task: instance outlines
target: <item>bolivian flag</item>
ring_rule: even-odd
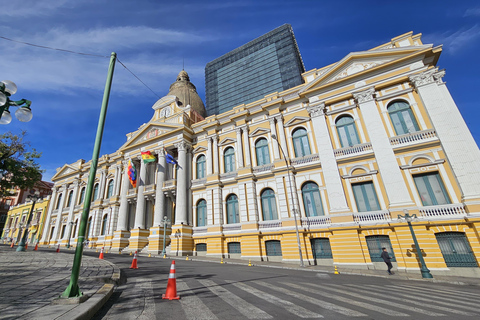
[[[128,168],[128,174],[129,180],[133,187],[136,188],[137,180],[137,175],[135,167],[130,158],[128,165],[127,170]]]
[[[152,155],[150,151],[144,151],[146,152],[141,152],[142,160],[143,158],[144,163],[147,163],[156,161],[156,159],[154,155]]]

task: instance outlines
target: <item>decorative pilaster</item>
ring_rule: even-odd
[[[54,234],[52,238],[52,241],[56,241],[58,238],[59,233],[62,220],[62,212],[65,202],[65,200],[67,196],[67,185],[64,185],[62,188],[62,197],[60,200],[59,206],[58,207],[57,218],[55,226]],[[56,203],[56,201],[53,202]]]
[[[120,164],[115,166],[115,173],[114,192],[114,196],[118,196],[120,195],[121,183],[121,166]]]
[[[163,149],[158,149],[160,150],[155,150],[157,154],[158,159],[157,170],[157,182],[155,199],[154,221],[153,226],[156,227],[162,225],[162,220],[165,215],[165,196],[163,192],[163,186],[165,179],[166,165],[166,161],[165,154]]]
[[[49,206],[48,208],[46,221],[44,226],[44,230],[41,241],[42,244],[47,244],[47,240],[50,233],[50,226],[52,219],[52,213],[55,206],[55,202],[57,194],[57,188],[55,187],[54,186],[53,191],[51,197],[51,201],[49,202]]]
[[[108,170],[104,169],[100,171],[101,173],[99,190],[99,194],[98,199],[100,199],[102,202],[105,197],[105,191],[106,179],[107,171]]]
[[[368,134],[370,138],[375,156],[390,204],[388,208],[397,207],[402,207],[414,204],[411,198],[400,168],[394,153],[384,126],[374,98],[375,90],[373,87],[364,91],[353,94],[358,104],[363,116]]]
[[[128,161],[124,160],[126,161],[122,161],[123,166],[122,183],[120,199],[119,218],[118,217],[117,231],[127,231],[128,229],[127,222],[128,224],[128,204],[127,195],[129,187],[128,168]]]
[[[212,136],[213,142],[213,165],[214,163],[213,173],[218,174],[220,173],[219,166],[218,147],[218,136],[214,136],[213,138]]]
[[[175,145],[178,151],[178,174],[177,181],[176,200],[176,204],[175,208],[176,212],[175,219],[175,224],[188,224],[187,213],[187,171],[188,173],[186,152],[187,146],[186,142],[183,141],[176,144]],[[217,151],[217,144],[215,139],[214,147]]]
[[[238,167],[241,168],[245,167],[244,166],[243,157],[243,148],[241,136],[241,131],[240,127],[235,129],[236,133],[236,139],[237,137],[236,146],[237,153],[236,151]]]
[[[328,201],[330,206],[329,211],[331,213],[345,213],[351,211],[347,203],[346,198],[332,145],[329,131],[324,113],[325,105],[323,102],[312,102],[307,108],[308,111],[312,120],[314,134],[320,159],[328,197]]]
[[[277,124],[279,135],[279,139],[281,147],[284,151],[286,153],[288,153],[284,126],[283,117],[282,115],[277,115],[279,116],[275,116],[276,122],[277,120]]]
[[[243,142],[245,153],[245,163],[247,167],[250,167],[251,165],[250,146],[248,132],[248,128],[245,124],[245,126],[241,127],[243,134]]]
[[[433,126],[440,140],[443,149],[456,177],[462,192],[463,199],[467,204],[469,200],[476,200],[477,204],[480,197],[480,172],[477,167],[480,162],[480,151],[449,91],[442,79],[446,71],[434,68],[417,75],[410,76],[410,80],[415,87],[430,117]]]
[[[72,228],[71,222],[72,222],[74,215],[74,211],[75,205],[77,202],[77,196],[79,188],[80,181],[76,179],[73,183],[74,189],[73,188],[72,202],[69,208],[67,223],[68,230],[65,234],[63,240],[67,239],[71,236]]]
[[[207,138],[208,142],[208,146],[206,160],[207,171],[207,175],[211,175],[213,173],[212,162],[212,156],[213,152],[212,148],[212,138],[210,137]]]
[[[134,229],[145,229],[145,203],[146,201],[144,195],[145,184],[146,174],[146,166],[140,157],[137,158],[140,160],[140,173],[139,178],[137,182],[137,199],[135,217],[135,222]]]
[[[274,153],[274,160],[278,160],[280,158],[279,153],[279,148],[278,143],[272,143],[272,145]],[[270,126],[271,134],[275,134],[275,136],[277,135],[276,131],[275,120],[274,118],[270,118],[269,120]]]

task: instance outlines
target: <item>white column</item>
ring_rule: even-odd
[[[52,213],[55,206],[56,199],[57,193],[57,188],[53,186],[53,191],[50,200],[48,209],[47,216],[42,237],[41,242],[45,242],[48,237],[50,233],[50,226],[52,218]]]
[[[248,132],[248,128],[245,124],[245,126],[241,127],[243,134],[243,142],[245,153],[245,162],[247,167],[252,165],[251,164],[250,148]]]
[[[345,194],[333,149],[330,135],[324,113],[325,106],[323,102],[315,102],[310,104],[307,108],[311,118],[316,142],[326,187],[330,206],[329,213],[349,212],[351,211],[347,203]]]
[[[480,158],[480,151],[449,91],[442,79],[445,74],[445,70],[439,71],[435,68],[418,75],[411,76],[410,79],[415,86],[429,115],[435,130],[462,191],[463,200],[476,199],[480,198],[480,172],[479,168]]]
[[[220,173],[219,169],[219,165],[218,148],[218,136],[214,136],[213,138],[212,136],[213,142],[213,158],[214,168],[213,173],[218,174]]]
[[[188,173],[186,152],[187,146],[186,142],[183,141],[176,144],[175,145],[178,151],[178,174],[177,178],[176,201],[175,209],[176,211],[175,220],[175,224],[187,224],[187,186],[187,171]]]
[[[158,158],[157,171],[156,193],[155,198],[155,203],[154,220],[153,227],[159,226],[163,226],[162,221],[164,216],[166,216],[165,207],[165,196],[163,192],[163,186],[165,179],[166,165],[166,161],[165,154],[163,149],[158,149],[160,150],[156,150]]]
[[[105,191],[106,177],[107,171],[108,170],[105,169],[101,170],[100,184],[99,189],[99,194],[98,199],[100,199],[103,201],[104,198],[105,200]]]
[[[62,188],[62,197],[60,201],[59,208],[57,214],[57,220],[55,226],[54,234],[52,238],[53,241],[56,241],[58,239],[59,231],[61,225],[62,215],[62,210],[64,206],[65,200],[65,199],[67,196],[67,185],[64,185]]]
[[[206,157],[207,175],[211,175],[213,173],[212,162],[212,147],[212,138],[210,137],[208,137],[208,146],[207,153]]]
[[[243,156],[243,146],[241,136],[241,130],[240,128],[236,128],[236,139],[237,137],[236,145],[237,153],[236,151],[238,167],[240,168],[244,167]]]
[[[379,169],[391,207],[397,206],[414,205],[411,198],[400,168],[391,145],[374,98],[375,89],[371,88],[364,91],[353,94],[360,108],[372,146]]]
[[[128,231],[128,209],[129,203],[128,205],[127,195],[129,187],[128,168],[128,161],[122,161],[123,167],[122,181],[122,185],[120,198],[119,219],[118,217],[117,231]]]
[[[246,194],[248,210],[249,218],[248,216],[249,221],[253,221],[258,222],[259,220],[256,189],[256,182],[252,179],[250,179],[250,180],[246,182]]]
[[[115,172],[114,191],[114,195],[117,196],[120,194],[121,184],[121,165],[119,164],[115,166]]]
[[[146,173],[146,166],[140,156],[140,173],[139,178],[137,182],[137,199],[135,217],[135,223],[134,228],[145,229],[145,205],[146,199],[145,201],[144,193]]]
[[[65,232],[64,239],[68,239],[70,236],[72,228],[72,226],[70,223],[73,219],[74,215],[74,211],[75,205],[77,202],[77,196],[79,188],[80,181],[76,179],[73,183],[74,189],[73,188],[72,202],[69,208],[68,218],[67,223],[67,232]]]
[[[288,155],[287,145],[286,140],[284,125],[283,118],[281,115],[275,117],[277,124],[279,135],[279,139],[281,147],[284,151],[286,154],[286,156],[290,158]]]
[[[277,160],[280,158],[279,155],[279,148],[278,143],[272,143],[272,145],[274,153],[274,159]],[[274,118],[270,118],[269,121],[270,122],[270,126],[271,134],[275,134],[275,136],[277,136],[275,123],[275,119]],[[286,152],[286,149],[284,149],[284,152]]]
[[[187,224],[191,225],[195,225],[193,220],[192,201],[192,185],[191,180],[193,175],[192,174],[192,165],[193,161],[192,148],[188,146],[187,151],[187,177],[186,181],[187,185]]]
[[[215,225],[220,225],[224,224],[223,213],[223,207],[222,202],[223,204],[222,198],[223,200],[222,193],[222,189],[219,187],[217,187],[212,190],[213,194],[213,217]]]

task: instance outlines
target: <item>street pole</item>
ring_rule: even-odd
[[[33,214],[36,202],[38,200],[39,196],[39,193],[38,196],[32,196],[32,200],[33,200],[31,209],[30,209],[29,213],[25,227],[23,235],[19,244],[16,250],[18,252],[22,251],[26,251],[25,245],[26,245],[27,238],[28,234],[28,230]]]
[[[65,291],[61,294],[61,298],[79,297],[83,295],[78,285],[78,280],[80,272],[81,263],[83,252],[83,245],[85,237],[86,229],[90,208],[93,188],[100,150],[104,127],[113,76],[116,58],[116,53],[112,52],[110,60],[109,68],[102,104],[97,130],[94,148],[85,197],[84,205],[80,222],[77,244],[75,253],[70,282]]]
[[[304,267],[303,255],[302,254],[301,245],[298,227],[297,220],[297,212],[295,203],[294,194],[292,188],[292,183],[290,173],[290,167],[287,161],[284,151],[277,138],[275,134],[271,134],[272,138],[276,141],[283,156],[287,167],[287,170],[289,182],[289,187],[290,193],[292,200],[292,204],[293,210],[292,208],[294,218],[296,234],[298,249],[299,250],[300,264],[301,267]]]
[[[433,276],[430,272],[430,271],[427,267],[425,262],[419,245],[414,231],[411,222],[412,218],[416,218],[416,214],[410,215],[408,212],[408,210],[404,210],[404,216],[399,215],[399,218],[404,218],[406,221],[409,227],[414,243],[421,265],[421,270],[422,278],[433,278]]]
[[[164,216],[163,223],[164,232],[163,233],[163,249],[161,254],[162,256],[166,255],[165,248],[166,250],[166,227],[169,220],[168,220],[167,216]]]

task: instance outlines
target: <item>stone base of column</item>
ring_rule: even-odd
[[[130,232],[129,231],[125,231],[119,230],[121,231],[115,231],[114,234],[113,238],[111,242],[112,249],[111,252],[119,252],[129,245]]]
[[[186,255],[192,256],[193,253],[194,243],[192,236],[193,232],[192,226],[184,225],[172,225],[172,232],[170,237],[171,239],[170,255],[181,256],[188,256]]]
[[[164,231],[163,227],[157,226],[158,227],[154,227],[150,228],[150,234],[148,238],[148,252],[150,253],[159,254],[162,252],[163,248],[163,237]],[[166,245],[167,247],[170,241],[170,235],[171,231],[167,228],[166,233]]]
[[[148,243],[148,237],[150,233],[149,230],[137,228],[130,231],[131,235],[129,241],[129,251],[141,251]]]

